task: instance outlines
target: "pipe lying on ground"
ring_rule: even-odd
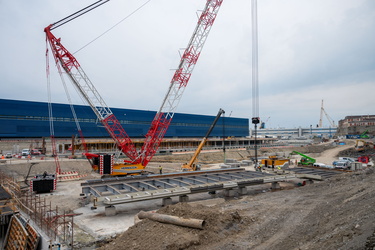
[[[167,215],[163,214],[154,213],[141,211],[138,214],[139,219],[143,219],[147,218],[155,221],[176,225],[188,227],[199,229],[203,229],[206,223],[204,220],[196,219],[185,219],[180,217]]]

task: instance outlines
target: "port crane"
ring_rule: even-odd
[[[94,169],[105,175],[121,175],[138,174],[142,173],[149,162],[156,152],[172,120],[175,111],[192,74],[193,69],[197,62],[206,40],[220,8],[223,0],[207,0],[204,8],[199,18],[192,36],[181,58],[178,66],[171,80],[170,85],[161,105],[152,122],[149,130],[145,137],[144,144],[139,152],[125,130],[120,123],[83,70],[77,59],[62,45],[61,38],[56,38],[52,32],[56,28],[92,10],[109,1],[110,0],[100,0],[67,17],[46,27],[44,30],[48,42],[53,53],[54,58],[60,74],[62,75],[61,67],[67,75],[96,115],[116,144],[119,150],[125,154],[129,159],[121,163],[114,163],[113,155],[103,155],[88,153],[84,153],[90,161]]]
[[[325,115],[331,126],[332,127],[336,127],[336,126],[332,118],[328,115],[323,106],[323,99],[321,103],[321,109],[320,116],[319,125],[317,125],[321,128],[323,127],[322,122],[323,118],[323,114]]]

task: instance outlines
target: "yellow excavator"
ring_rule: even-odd
[[[370,147],[375,148],[375,144],[374,143],[370,141],[366,141],[362,139],[358,139],[357,138],[356,143],[354,147],[357,152],[363,152],[367,149],[372,148]]]
[[[182,170],[185,171],[193,171],[200,170],[200,166],[197,164],[196,163],[197,158],[206,142],[207,141],[210,134],[215,126],[221,115],[225,113],[225,112],[221,107],[215,119],[211,125],[205,136],[202,140],[195,152],[193,156],[188,164],[183,164],[182,166]]]

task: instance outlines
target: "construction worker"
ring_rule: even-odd
[[[159,173],[162,174],[162,167],[163,166],[159,165]]]

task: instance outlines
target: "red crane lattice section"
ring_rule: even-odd
[[[193,69],[197,62],[204,44],[208,36],[208,34],[213,24],[223,0],[208,0],[204,9],[198,21],[198,23],[186,49],[183,54],[180,61],[179,66],[172,78],[170,87],[162,105],[159,111],[154,118],[150,129],[146,136],[144,145],[143,145],[141,153],[141,162],[145,167],[156,152],[162,140],[173,117],[176,108],[180,100],[184,90],[190,79]]]
[[[114,115],[110,109],[105,103],[96,89],[87,76],[74,56],[61,44],[60,39],[57,39],[50,31],[51,26],[48,26],[45,31],[48,41],[52,49],[56,64],[60,63],[64,70],[69,76],[73,83],[81,93],[107,131],[116,143],[119,149],[133,161],[138,158],[138,154],[134,144],[118,120]]]

